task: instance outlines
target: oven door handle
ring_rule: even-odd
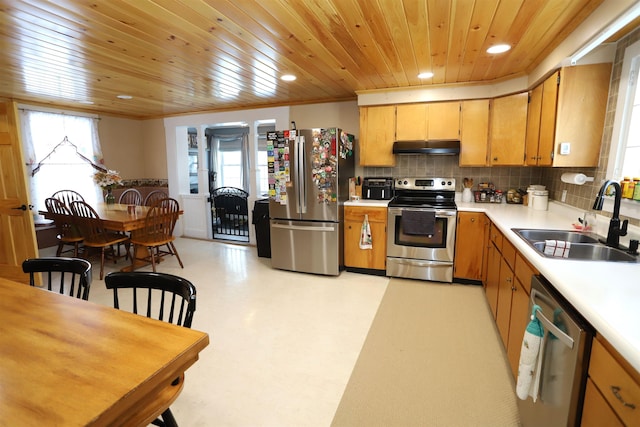
[[[434,211],[433,209],[415,208],[391,207],[387,209],[389,215],[401,215],[403,211],[431,212]],[[435,211],[436,217],[452,217],[457,215],[457,210],[446,210],[436,209]]]

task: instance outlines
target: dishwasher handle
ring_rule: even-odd
[[[572,350],[574,346],[574,340],[568,335],[557,327],[555,324],[545,317],[541,310],[536,310],[535,313],[536,318],[541,322],[544,327],[564,344]],[[536,304],[536,297],[548,303],[550,299],[535,289],[531,289],[531,299],[534,304]]]

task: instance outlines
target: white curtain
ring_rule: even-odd
[[[37,210],[45,210],[44,200],[58,190],[71,189],[81,193],[87,202],[94,205],[103,198],[100,188],[93,183],[93,174],[96,170],[92,164],[102,165],[104,162],[100,145],[97,126],[99,119],[95,118],[26,110],[21,110],[21,131],[31,193],[31,202]]]

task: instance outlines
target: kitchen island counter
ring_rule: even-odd
[[[484,211],[504,235],[520,252],[591,324],[636,370],[640,372],[640,304],[640,263],[571,260],[543,257],[515,233],[511,228],[532,228],[573,230],[572,224],[577,222],[583,211],[560,203],[550,202],[548,211],[537,211],[523,205],[464,203],[457,201],[458,211]],[[628,245],[629,239],[640,239],[640,229],[630,226],[628,235],[621,239],[621,244]],[[598,215],[597,230],[601,233],[606,233],[610,216]]]

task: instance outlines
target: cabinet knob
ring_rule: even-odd
[[[475,218],[471,218],[470,220],[472,223],[475,222]]]
[[[493,160],[496,161],[498,160],[498,157],[494,157]]]

